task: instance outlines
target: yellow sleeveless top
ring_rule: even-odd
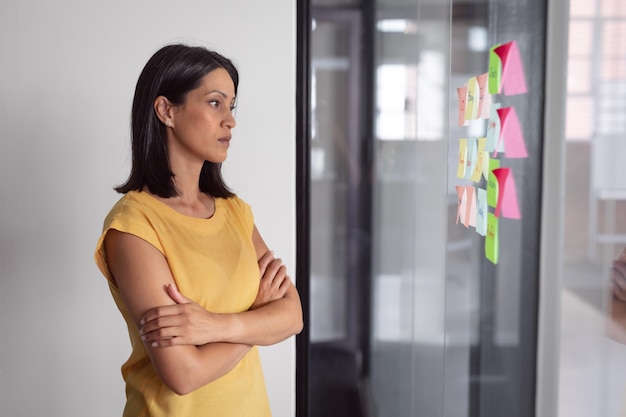
[[[266,417],[271,416],[258,349],[254,347],[228,374],[184,396],[179,396],[165,386],[156,373],[133,321],[112,278],[106,262],[103,245],[107,230],[114,229],[138,236],[157,248],[166,258],[180,292],[213,313],[229,313],[246,311],[256,298],[259,282],[259,271],[252,236],[254,221],[250,206],[239,198],[215,199],[215,214],[209,219],[195,218],[181,214],[145,192],[131,191],[123,196],[113,207],[105,220],[102,234],[97,244],[95,255],[96,264],[107,279],[116,304],[127,323],[132,349],[129,359],[122,365],[122,374],[126,384],[126,404],[123,417]]]

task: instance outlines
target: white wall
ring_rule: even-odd
[[[129,114],[134,85],[141,69],[151,54],[165,43],[181,40],[216,48],[237,62],[241,77],[236,129],[226,172],[227,181],[254,208],[258,225],[268,244],[284,259],[293,272],[295,265],[294,173],[295,91],[295,2],[284,0],[256,2],[241,0],[218,1],[184,0],[178,2],[110,0],[106,2],[62,0],[4,2],[0,16],[0,334],[0,416],[120,417],[125,395],[119,367],[130,352],[125,326],[91,257],[105,214],[118,196],[111,188],[125,179],[129,166]],[[295,415],[295,355],[293,339],[262,351],[270,398],[275,417]]]

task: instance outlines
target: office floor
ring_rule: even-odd
[[[621,252],[624,244],[608,245],[599,244],[594,248],[595,258],[590,260],[588,224],[594,220],[590,218],[589,203],[591,182],[590,151],[589,142],[567,142],[566,151],[564,237],[561,310],[560,412],[558,417],[626,417],[626,345],[619,344],[608,339],[605,332],[608,274],[611,261]],[[600,206],[595,220],[599,229],[626,232],[626,203],[622,202],[615,206],[604,204]]]
[[[606,283],[603,278],[607,270],[602,265],[588,262],[569,263],[564,268],[561,304],[561,341],[559,417],[626,417],[624,406],[626,403],[626,346],[609,340],[605,333],[606,305],[605,295]]]

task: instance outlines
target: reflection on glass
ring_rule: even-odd
[[[447,69],[449,16],[445,14],[422,20],[407,17],[417,16],[417,3],[405,9],[380,2],[377,11],[375,58],[375,163],[373,222],[373,286],[371,368],[371,384],[373,399],[379,416],[441,416],[443,392],[444,298],[445,236],[447,217],[446,181],[447,177]]]
[[[348,171],[347,154],[347,115],[348,61],[347,28],[342,25],[317,21],[312,36],[311,83],[312,87],[311,102],[311,147],[310,151],[311,165],[311,285],[311,321],[310,337],[312,343],[345,339],[347,334],[346,325],[346,248],[347,244],[346,221]]]

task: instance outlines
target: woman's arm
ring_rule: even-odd
[[[274,275],[262,276],[259,288],[268,287],[276,287],[276,290],[285,289],[282,296],[258,307],[241,313],[235,314],[233,318],[234,323],[230,333],[224,341],[239,343],[249,343],[259,345],[271,345],[301,332],[303,327],[302,308],[299,295],[295,287],[287,275],[281,261],[281,267]],[[269,249],[255,225],[252,237],[258,260],[269,254]]]
[[[174,285],[174,281],[165,257],[154,247],[139,237],[111,229],[106,235],[104,245],[108,265],[130,314],[138,327],[142,316],[153,307],[175,304],[166,289],[169,284]],[[250,344],[214,343],[201,346],[187,345],[179,345],[163,348],[155,346],[149,341],[144,341],[148,353],[157,372],[165,385],[180,395],[186,394],[222,376],[232,369],[245,355],[251,348]],[[209,321],[205,321],[204,326],[206,331]],[[216,323],[221,320],[214,316]],[[219,338],[219,333],[213,336]]]
[[[163,347],[189,343],[203,344],[215,341],[215,335],[220,334],[218,341],[259,345],[269,345],[277,343],[300,332],[303,326],[301,302],[297,290],[290,280],[280,259],[275,259],[255,227],[252,238],[259,261],[261,276],[259,284],[259,294],[250,310],[244,312],[229,314],[216,314],[208,312],[193,302],[181,303],[174,306],[162,306],[148,311],[142,318],[143,326],[141,330],[146,341]],[[218,325],[213,324],[217,315]]]

